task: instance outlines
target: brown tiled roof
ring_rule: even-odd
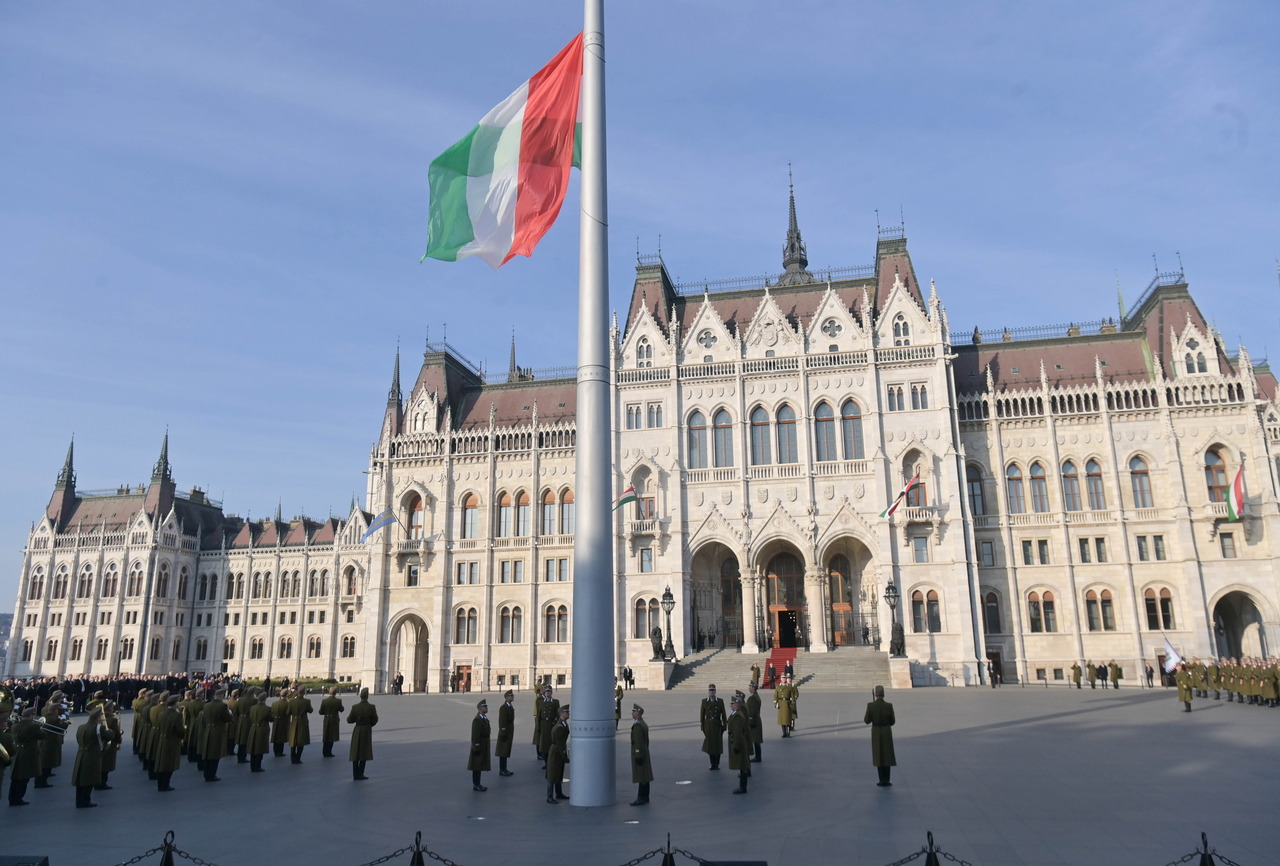
[[[985,368],[990,365],[996,391],[1040,386],[1040,365],[1043,360],[1050,387],[1095,383],[1095,357],[1104,362],[1103,375],[1108,382],[1145,381],[1153,377],[1143,333],[1123,333],[956,346],[954,350],[957,356],[954,366],[958,391],[963,392],[985,391]]]
[[[468,389],[462,397],[454,416],[455,425],[459,430],[488,428],[491,405],[495,410],[495,426],[504,427],[531,424],[534,404],[536,400],[539,425],[573,421],[576,411],[576,381],[572,379],[550,380],[532,380]]]

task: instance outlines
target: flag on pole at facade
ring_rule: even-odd
[[[895,500],[878,516],[885,518],[893,515],[902,502],[905,501],[910,491],[921,483],[918,470],[907,483]]]
[[[428,177],[430,193],[427,257],[448,261],[475,255],[496,269],[516,255],[528,256],[556,219],[565,198],[571,166],[576,163],[577,130],[583,63],[583,37],[581,32],[543,68],[485,116],[465,137],[431,162]]]
[[[1166,673],[1172,672],[1178,664],[1182,663],[1183,659],[1173,647],[1166,635],[1164,638],[1164,645],[1166,653],[1166,659],[1164,663],[1164,669]]]
[[[1243,476],[1244,463],[1242,459],[1234,479],[1229,489],[1226,503],[1228,520],[1233,522],[1238,521],[1242,518],[1244,505]]]
[[[637,496],[633,486],[629,486],[615,501],[612,510],[616,510],[624,505],[637,502]]]
[[[392,510],[388,509],[376,516],[360,540],[362,543],[379,530],[393,523],[397,522]]]

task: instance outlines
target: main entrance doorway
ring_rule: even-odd
[[[771,645],[776,648],[790,648],[806,646],[804,627],[806,616],[806,603],[804,591],[804,573],[803,564],[797,556],[791,553],[779,553],[770,560],[767,569],[767,583],[769,627],[772,636]]]
[[[1233,591],[1224,596],[1214,607],[1214,629],[1219,655],[1236,658],[1245,657],[1265,658],[1269,655],[1268,642],[1261,614],[1251,597],[1243,591]]]
[[[388,681],[392,680],[398,673],[404,676],[405,690],[419,693],[427,691],[427,669],[429,649],[429,638],[426,623],[420,618],[412,614],[405,617],[395,629],[388,656],[389,668],[387,672]]]

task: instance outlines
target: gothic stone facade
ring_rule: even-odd
[[[1055,330],[953,334],[936,290],[921,290],[901,231],[881,232],[873,266],[815,278],[808,270],[793,212],[780,278],[690,293],[672,284],[660,259],[642,259],[624,327],[614,326],[615,488],[635,487],[638,502],[616,511],[616,661],[648,676],[653,628],[667,629],[659,601],[668,587],[676,598],[672,637],[681,657],[707,643],[755,653],[777,645],[822,654],[861,644],[886,645],[896,616],[920,682],[975,683],[989,658],[1013,681],[1064,677],[1074,661],[1119,661],[1131,678],[1170,641],[1185,655],[1268,654],[1280,623],[1280,571],[1276,563],[1280,439],[1275,378],[1241,349],[1232,355],[1206,322],[1180,275],[1161,275],[1120,319]],[[574,509],[575,382],[511,366],[504,382],[493,382],[444,344],[429,346],[407,399],[401,392],[399,357],[377,444],[371,450],[366,503],[341,520],[246,521],[225,513],[198,490],[178,494],[164,448],[148,487],[101,493],[76,492],[72,452],[26,548],[7,673],[24,676],[179,670],[360,680],[381,689],[399,671],[411,691],[526,686],[536,678],[571,683]],[[1243,462],[1244,518],[1228,520],[1228,487]],[[361,541],[374,515],[390,509],[398,522]],[[920,479],[892,515],[881,515],[910,477]]]

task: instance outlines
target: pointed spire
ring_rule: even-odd
[[[789,186],[789,219],[783,260],[784,272],[779,279],[777,285],[784,286],[804,285],[816,281],[808,269],[807,248],[802,240],[797,221],[793,183],[790,162],[788,166]]]
[[[401,387],[400,352],[399,345],[397,342],[392,381],[388,394],[388,404],[400,405],[402,398]]]
[[[512,331],[509,359],[508,382],[516,382],[519,378],[519,370],[516,359],[516,334],[513,326]]]
[[[1117,269],[1116,274],[1117,304],[1118,303],[1120,321],[1122,329],[1127,312],[1123,292]]]
[[[159,457],[153,469],[152,482],[156,481],[171,480],[171,469],[168,457],[168,432],[166,429]]]
[[[74,434],[70,442],[63,465],[56,482],[55,490],[74,490],[75,483],[74,462]]]
[[[274,519],[276,523],[282,523],[282,500],[278,499],[277,509],[276,510]]]
[[[357,508],[357,500],[356,495],[353,491],[351,498],[348,514],[349,515],[355,512]]]

